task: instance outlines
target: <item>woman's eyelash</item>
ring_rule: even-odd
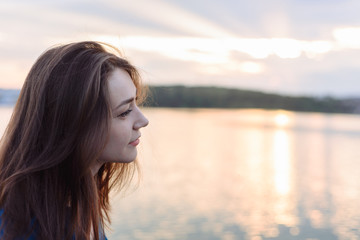
[[[133,110],[132,109],[128,109],[128,110],[120,114],[118,117],[125,117],[129,114],[131,114],[129,113]]]

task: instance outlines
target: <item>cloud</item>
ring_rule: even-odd
[[[114,8],[122,9],[134,13],[139,18],[145,19],[151,22],[155,22],[159,25],[165,26],[172,29],[176,29],[183,34],[187,34],[195,36],[216,37],[227,37],[234,36],[234,34],[226,30],[220,26],[207,19],[178,7],[165,1],[157,0],[152,0],[150,5],[147,0],[127,1],[107,0],[103,3],[110,5]]]
[[[255,39],[243,38],[209,38],[169,37],[129,36],[117,39],[111,36],[97,36],[96,39],[102,39],[117,45],[121,45],[127,48],[135,49],[140,51],[155,52],[159,53],[167,57],[187,61],[191,61],[203,63],[228,63],[231,53],[235,51],[247,54],[254,59],[262,59],[267,58],[272,55],[282,58],[295,58],[299,57],[303,54],[310,58],[316,57],[317,55],[326,53],[332,50],[334,44],[329,41],[302,41],[294,39],[264,38]]]
[[[233,0],[216,1],[166,0],[154,0],[150,2],[145,0],[129,1],[121,0],[87,1],[46,1],[42,0],[26,1],[0,1],[0,65],[1,85],[21,86],[21,82],[35,59],[46,49],[55,44],[86,40],[100,40],[116,45],[146,73],[145,77],[149,83],[190,84],[205,84],[247,88],[296,93],[307,92],[321,92],[321,83],[313,88],[303,85],[303,80],[309,85],[311,79],[325,79],[328,71],[337,76],[337,71],[347,77],[342,81],[355,83],[351,74],[358,74],[351,69],[360,68],[358,63],[360,44],[360,34],[357,10],[360,6],[360,1],[316,1],[278,0],[267,2],[256,0],[249,2]],[[328,84],[327,92],[352,91],[343,87],[336,88],[336,84]]]
[[[1,88],[19,88],[22,84],[26,77],[27,73],[31,66],[28,61],[15,60],[11,60],[1,61],[0,59],[0,72],[1,76],[0,81]]]
[[[343,27],[341,28],[337,28],[333,30],[333,34],[338,44],[339,48],[349,48],[360,49],[360,27]]]

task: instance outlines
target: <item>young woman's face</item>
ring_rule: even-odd
[[[118,68],[109,75],[108,82],[112,112],[111,126],[109,140],[100,158],[101,162],[118,162],[127,163],[135,160],[137,153],[136,147],[139,143],[140,133],[139,129],[148,125],[148,121],[144,116],[136,104],[136,88],[132,80],[127,72]]]

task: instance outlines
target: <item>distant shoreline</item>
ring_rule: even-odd
[[[144,106],[151,107],[182,108],[209,108],[232,109],[267,109],[271,110],[280,109],[299,112],[343,113],[350,114],[360,114],[360,96],[356,98],[312,97],[306,96],[294,96],[270,93],[266,93],[259,91],[237,89],[217,87],[190,87],[179,85],[175,86],[149,86],[149,97]],[[9,107],[14,106],[20,93],[20,89],[0,89],[0,107]]]
[[[328,97],[291,96],[247,90],[216,87],[189,87],[178,85],[180,86],[149,86],[150,97],[145,106],[154,107],[185,108],[204,108],[247,109],[271,109],[269,110],[280,109],[301,112],[341,113],[354,114],[360,114],[360,98],[346,98],[342,99],[338,98]]]

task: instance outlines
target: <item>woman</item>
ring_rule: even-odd
[[[3,137],[0,153],[0,189],[1,239],[105,239],[103,231],[105,223],[109,221],[109,191],[116,186],[122,188],[131,180],[137,165],[135,160],[137,153],[136,146],[139,142],[140,129],[148,124],[148,120],[142,115],[137,105],[144,97],[138,72],[128,61],[110,52],[110,46],[94,42],[79,42],[56,47],[49,50],[39,57],[28,74],[6,131]]]

